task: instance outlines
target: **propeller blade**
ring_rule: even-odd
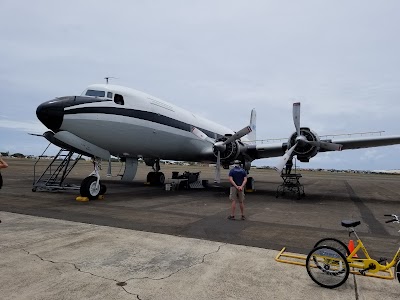
[[[215,143],[215,140],[214,140],[206,135],[206,134],[197,128],[196,127],[192,127],[192,133],[196,136],[201,139],[209,142],[213,144]]]
[[[289,149],[281,158],[281,160],[280,160],[275,168],[279,173],[282,173],[282,171],[287,161],[290,159],[293,152],[298,143],[297,143]]]
[[[298,103],[293,103],[293,119],[296,130],[297,136],[300,136],[300,102],[296,102]]]
[[[217,160],[216,167],[215,176],[215,180],[213,180],[217,183],[220,183],[220,151],[218,151]]]
[[[333,151],[341,151],[343,146],[344,145],[333,143],[320,141],[320,142],[307,141],[307,143],[314,146],[318,146],[326,150]]]
[[[111,155],[108,161],[108,166],[107,175],[105,176],[110,177],[112,176],[111,169]]]
[[[225,141],[224,140],[224,144],[228,144],[233,141],[237,140],[251,132],[252,130],[250,126],[246,126],[246,127],[240,130],[234,134]]]

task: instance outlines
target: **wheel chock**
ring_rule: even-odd
[[[89,198],[87,197],[78,196],[77,198],[76,196],[76,201],[83,202],[88,202],[89,200]]]
[[[104,195],[99,195],[97,198],[97,200],[104,200]]]

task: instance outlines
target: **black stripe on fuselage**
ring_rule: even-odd
[[[83,113],[106,114],[124,116],[144,120],[175,128],[178,129],[189,132],[191,132],[193,125],[171,118],[157,113],[151,112],[132,109],[123,108],[107,107],[84,107],[82,108],[77,108],[68,110],[63,113],[68,114],[78,114]],[[215,138],[215,134],[216,134],[218,139],[223,136],[220,135],[210,131],[205,129],[194,126],[206,134],[208,137]]]

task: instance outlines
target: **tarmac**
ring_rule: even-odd
[[[1,212],[1,231],[0,282],[2,299],[211,299],[392,299],[398,299],[399,288],[397,282],[351,275],[345,284],[335,289],[327,289],[318,286],[310,279],[304,267],[275,262],[277,251],[252,247],[124,229]]]
[[[17,161],[8,161],[11,167],[2,173],[6,184],[0,192],[0,299],[308,299],[399,299],[399,281],[370,278],[350,274],[346,283],[335,289],[322,288],[313,282],[307,274],[305,267],[276,262],[275,258],[282,246],[286,246],[290,252],[306,254],[319,238],[330,236],[348,239],[347,233],[340,225],[340,220],[349,217],[362,220],[359,230],[363,240],[376,256],[392,257],[398,247],[398,227],[384,224],[383,213],[395,213],[399,206],[399,177],[335,174],[309,174],[304,178],[306,193],[305,199],[275,198],[274,192],[280,181],[268,173],[256,173],[258,190],[253,194],[247,194],[247,221],[226,221],[227,209],[226,193],[223,188],[212,188],[200,191],[180,191],[172,192],[145,186],[139,181],[144,174],[139,173],[139,180],[127,185],[115,180],[107,180],[108,192],[105,200],[80,203],[75,201],[76,192],[40,192],[32,193],[29,189],[32,183],[31,165]],[[71,178],[82,178],[79,170]]]

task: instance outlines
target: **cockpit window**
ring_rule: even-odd
[[[115,94],[114,98],[114,102],[117,104],[124,105],[124,100],[122,95],[116,94]]]
[[[99,97],[105,97],[105,91],[93,90],[87,90],[86,94],[85,94],[86,96]]]
[[[112,99],[113,97],[113,96],[112,92],[107,92],[107,98]]]

